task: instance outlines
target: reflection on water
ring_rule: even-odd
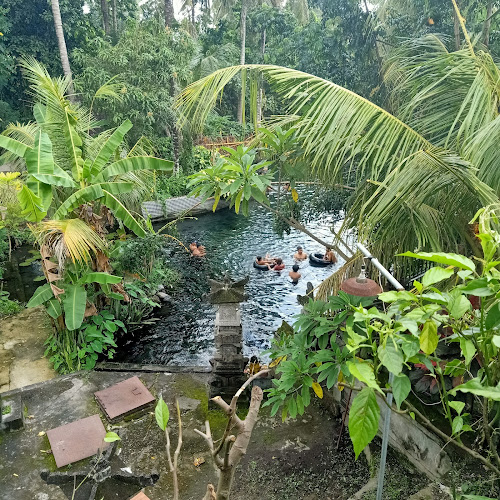
[[[256,354],[269,346],[270,339],[283,320],[291,321],[300,310],[296,294],[305,294],[307,281],[317,285],[344,262],[340,259],[336,265],[325,268],[311,267],[307,261],[300,264],[302,277],[297,285],[292,284],[287,274],[294,262],[293,255],[297,246],[301,245],[307,253],[324,251],[323,247],[296,229],[282,239],[272,232],[272,219],[264,208],[254,205],[248,218],[227,210],[201,216],[196,220],[187,220],[179,224],[180,237],[186,245],[194,239],[207,247],[207,257],[201,260],[188,257],[185,252],[175,251],[170,261],[183,275],[183,288],[175,297],[175,302],[155,326],[139,331],[128,338],[125,349],[121,350],[121,360],[132,362],[206,365],[213,354],[213,342],[215,311],[213,307],[205,301],[203,296],[208,290],[207,277],[221,279],[227,270],[234,280],[250,275],[250,280],[246,287],[248,301],[242,304],[242,317],[245,355]],[[313,214],[308,217],[307,227],[312,233],[325,240],[331,238],[330,228],[338,218],[338,214]],[[265,272],[254,269],[252,265],[256,255],[264,255],[268,252],[284,259],[287,268],[279,273],[272,271]]]

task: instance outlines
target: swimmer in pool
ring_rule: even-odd
[[[207,254],[206,253],[205,247],[200,244],[197,244],[197,247],[193,250],[191,255],[195,257],[203,257]]]
[[[297,246],[297,251],[294,255],[294,257],[295,259],[300,261],[305,260],[309,257],[308,256],[303,250],[301,246]]]
[[[329,262],[336,263],[337,261],[337,259],[334,254],[331,248],[329,247],[327,247],[326,252],[323,259]]]
[[[276,263],[273,268],[274,271],[280,271],[286,268],[281,258],[277,258],[276,261]]]
[[[299,271],[299,266],[296,264],[292,266],[292,270],[289,272],[289,276],[292,280],[292,283],[297,284],[299,280],[301,277],[301,273],[297,271]]]

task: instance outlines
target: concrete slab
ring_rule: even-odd
[[[94,393],[95,398],[100,407],[103,411],[110,422],[115,422],[129,415],[144,409],[152,405],[156,400],[149,391],[139,379],[137,375],[100,391]]]
[[[362,487],[370,478],[369,468],[363,456],[356,461],[347,434],[340,448],[335,449],[341,422],[317,404],[316,397],[305,415],[294,420],[269,417],[270,407],[262,408],[247,453],[236,471],[234,490],[231,495],[232,500],[288,500],[293,499],[346,500]],[[76,474],[77,480],[92,469],[93,459],[88,458],[75,465],[57,469],[45,431],[99,412],[93,393],[132,377],[135,373],[93,372],[72,373],[13,393],[21,392],[27,416],[24,431],[0,434],[0,499],[23,500],[38,498],[64,500],[72,497],[73,480],[64,485],[48,484],[41,478],[41,471],[56,473]],[[154,396],[162,394],[171,412],[171,438],[176,446],[177,428],[174,408],[176,398],[183,397],[200,401],[196,408],[182,413],[183,443],[179,460],[179,476],[180,496],[183,500],[198,500],[204,496],[207,483],[215,484],[217,480],[206,443],[193,429],[205,429],[205,421],[209,419],[214,439],[220,439],[228,422],[219,409],[209,408],[209,377],[204,374],[144,373],[139,378]],[[119,432],[121,439],[116,445],[117,450],[111,460],[112,477],[99,485],[96,499],[119,500],[133,498],[141,488],[150,500],[164,500],[172,497],[172,479],[165,453],[165,435],[156,424],[152,410],[137,419],[121,421],[119,425],[105,425],[108,431]],[[399,457],[388,454],[387,485],[402,491],[398,498],[406,498],[428,484],[427,479],[406,466]],[[153,473],[159,475],[159,480],[149,486],[125,481],[129,477],[150,477]],[[87,481],[79,490],[81,499],[87,486]],[[240,416],[245,417],[245,408],[242,403]],[[203,458],[205,463],[195,466]],[[125,477],[117,478],[118,471]]]
[[[0,393],[53,378],[57,374],[52,368],[48,359],[43,356],[45,348],[44,343],[52,332],[48,317],[43,307],[27,309],[11,317],[5,318],[0,321]]]
[[[99,453],[99,450],[107,447],[108,443],[103,442],[106,432],[99,415],[96,414],[89,417],[75,421],[65,425],[47,431],[47,435],[57,467],[59,468],[64,466],[84,459]]]
[[[151,500],[142,492],[140,492],[131,499],[132,500]]]

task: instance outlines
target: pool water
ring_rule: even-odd
[[[127,335],[123,346],[119,351],[119,360],[140,363],[207,366],[214,352],[214,331],[215,309],[204,297],[209,290],[207,278],[222,279],[226,271],[233,280],[251,277],[245,289],[249,297],[241,306],[245,356],[250,356],[268,348],[273,334],[283,321],[293,322],[301,307],[297,301],[297,294],[305,295],[307,281],[316,286],[343,263],[341,257],[336,265],[325,268],[311,267],[308,261],[300,263],[301,278],[298,284],[293,284],[287,274],[294,263],[293,255],[300,244],[306,253],[323,252],[325,248],[304,234],[293,229],[290,234],[280,238],[272,231],[272,218],[266,209],[258,205],[252,205],[249,216],[236,215],[233,210],[223,210],[181,222],[177,228],[186,247],[193,239],[206,246],[207,256],[202,259],[191,258],[185,251],[176,250],[169,257],[170,264],[180,272],[182,278],[180,290],[175,293],[173,304],[159,314],[159,321],[154,325]],[[340,226],[341,213],[309,213],[307,227],[312,233],[325,240],[331,240],[330,228]],[[286,268],[282,272],[260,271],[253,268],[254,256],[267,254],[284,258]]]

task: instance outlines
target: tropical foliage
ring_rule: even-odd
[[[391,91],[390,112],[350,91],[324,79],[295,70],[276,66],[246,65],[222,69],[187,87],[180,96],[179,105],[185,117],[195,126],[202,124],[228,82],[242,72],[248,72],[253,87],[262,75],[273,90],[288,103],[287,116],[275,118],[274,123],[286,128],[292,125],[312,173],[326,184],[341,183],[346,174],[356,179],[357,188],[343,226],[344,231],[356,226],[361,239],[369,239],[374,253],[383,257],[387,266],[394,265],[397,274],[404,275],[405,265],[402,259],[391,257],[405,248],[456,251],[478,253],[468,222],[479,206],[498,201],[498,150],[495,146],[500,136],[498,109],[500,72],[491,55],[485,50],[470,43],[459,51],[450,52],[438,37],[430,36],[403,44],[387,61],[384,80]],[[256,111],[256,93],[252,92],[252,110]]]
[[[95,126],[91,114],[82,107],[72,105],[66,97],[69,79],[52,79],[42,65],[31,59],[23,64],[36,102],[34,109],[35,121],[24,125],[9,126],[0,137],[0,145],[27,170],[25,182],[19,185],[17,195],[23,216],[33,224],[32,229],[40,249],[43,270],[47,283],[39,287],[28,303],[28,308],[44,304],[54,323],[57,332],[50,342],[49,351],[61,351],[69,354],[51,357],[56,367],[62,366],[62,370],[70,370],[93,365],[85,357],[104,351],[91,351],[88,345],[89,333],[96,335],[84,320],[98,314],[110,300],[130,300],[121,283],[122,276],[112,276],[106,234],[117,222],[140,237],[145,236],[148,230],[144,221],[131,211],[132,202],[148,184],[140,179],[145,170],[172,170],[173,162],[126,151],[122,139],[132,126],[127,120],[114,130],[105,131],[94,137],[88,133]]]
[[[322,399],[324,389],[348,390],[354,392],[349,414],[349,430],[356,456],[372,441],[378,430],[381,409],[388,406],[394,411],[408,414],[444,438],[483,462],[491,470],[500,475],[497,431],[500,400],[498,362],[500,343],[500,276],[497,269],[500,246],[499,219],[500,207],[496,205],[480,211],[478,215],[478,239],[482,249],[482,258],[475,262],[464,255],[448,253],[405,253],[401,257],[421,259],[437,264],[425,273],[420,281],[414,281],[414,291],[389,291],[378,295],[378,304],[367,298],[355,298],[342,292],[326,301],[310,300],[291,331],[284,328],[271,353],[281,377],[275,380],[266,403],[272,407],[272,415],[281,409],[282,417],[302,415],[311,400],[311,393]],[[440,406],[433,405],[434,410],[439,409],[446,423],[446,433],[433,425],[424,405],[409,393],[413,387],[421,398],[428,399],[436,396]],[[479,431],[484,435],[484,452],[480,454],[464,445],[467,433]],[[465,394],[473,395],[475,402]]]
[[[220,157],[212,167],[208,167],[193,175],[189,184],[192,189],[191,194],[199,196],[204,200],[214,196],[213,210],[215,210],[221,198],[227,198],[237,213],[241,210],[244,215],[248,215],[249,201],[254,198],[261,202],[266,201],[265,191],[271,182],[272,174],[263,174],[258,171],[270,163],[265,161],[256,162],[257,151],[239,145],[236,150],[228,147],[224,149],[229,155]]]

